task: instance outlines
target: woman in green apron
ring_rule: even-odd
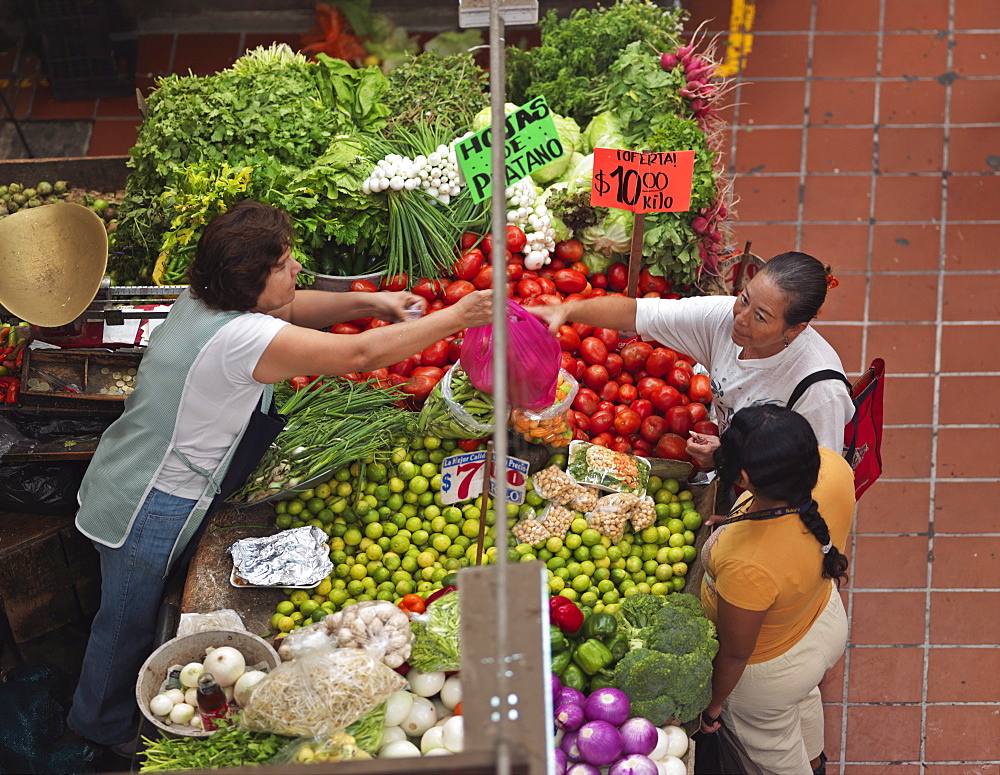
[[[225,497],[252,470],[282,425],[270,409],[270,385],[300,374],[346,374],[389,366],[466,327],[484,325],[491,321],[491,291],[475,292],[435,314],[405,322],[407,309],[424,308],[424,300],[411,293],[336,293],[296,290],[296,277],[302,267],[291,255],[292,227],[286,213],[269,206],[245,200],[211,221],[201,237],[186,289],[151,336],[123,415],[105,432],[81,486],[76,527],[93,540],[102,558],[102,601],[94,622],[68,723],[80,735],[128,756],[139,724],[134,689],[137,673],[153,647],[155,623],[166,575],[193,537],[215,499]],[[372,316],[395,324],[351,336],[319,331],[339,322]]]

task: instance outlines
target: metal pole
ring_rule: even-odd
[[[496,517],[494,526],[498,580],[495,607],[498,612],[496,654],[496,698],[507,698],[508,647],[507,594],[507,531],[506,510],[507,490],[506,467],[508,448],[506,417],[507,396],[506,233],[505,96],[504,23],[500,12],[501,0],[490,0],[490,61],[492,177],[491,211],[493,248],[491,257],[493,284],[493,361],[495,417],[493,441],[496,476],[494,508]],[[501,713],[497,734],[497,775],[509,775],[510,765],[507,714]]]

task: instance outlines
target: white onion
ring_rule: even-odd
[[[185,701],[184,691],[180,689],[170,689],[163,693],[166,696],[171,699],[172,703],[176,705]]]
[[[686,733],[680,726],[670,725],[664,728],[664,732],[667,737],[667,744],[665,754],[671,756],[679,758],[684,756],[687,751],[689,739]]]
[[[204,722],[202,717],[199,713],[195,713],[190,720],[189,725],[194,728],[199,729],[204,729]]]
[[[682,760],[676,757],[668,756],[656,763],[659,771],[664,775],[686,775],[687,771],[686,766]]]
[[[419,737],[437,721],[437,712],[430,700],[422,697],[414,697],[413,705],[405,720],[400,725],[410,737]]]
[[[192,688],[197,686],[199,676],[204,672],[204,666],[198,662],[193,662],[184,666],[181,671],[179,678],[182,685],[188,688]]]
[[[170,710],[169,717],[172,722],[180,724],[188,724],[194,715],[196,709],[188,703],[178,703]]]
[[[440,691],[441,699],[446,707],[453,710],[458,703],[462,700],[462,692],[461,681],[458,675],[447,678]]]
[[[385,720],[386,727],[398,726],[402,724],[409,714],[412,707],[415,695],[403,690],[392,693],[386,701]]]
[[[438,720],[452,716],[451,710],[447,708],[438,696],[435,696],[430,699],[435,708]]]
[[[420,747],[421,753],[425,754],[432,749],[444,747],[443,738],[443,727],[434,726],[427,730],[422,736],[420,742]]]
[[[246,670],[246,663],[243,654],[235,648],[224,646],[214,650],[204,660],[204,670],[212,675],[221,687],[232,686]]]
[[[234,685],[234,699],[239,706],[245,706],[254,687],[268,675],[264,672],[256,670],[250,670],[241,675]]]
[[[399,741],[395,741],[381,748],[379,754],[379,758],[407,758],[420,756],[420,750],[413,743],[408,740],[403,740]]]
[[[382,745],[383,747],[389,743],[407,739],[405,731],[398,726],[387,726],[383,732],[383,738]]]
[[[657,727],[657,742],[655,747],[649,754],[648,756],[655,761],[658,761],[666,755],[669,742],[669,737],[667,733],[664,729]]]
[[[438,748],[435,748],[428,751],[424,756],[437,756],[450,755],[453,753],[446,748],[442,747]]]
[[[464,749],[464,720],[462,716],[453,716],[444,723],[443,730],[442,740],[445,748],[454,753],[461,753]]]
[[[198,704],[197,699],[197,690],[193,688],[190,688],[185,691],[184,696],[184,702],[190,705],[197,707]]]
[[[149,703],[149,710],[156,716],[164,716],[168,715],[176,703],[168,696],[164,694],[158,694],[151,699]]]

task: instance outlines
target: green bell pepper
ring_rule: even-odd
[[[611,675],[602,670],[590,678],[589,685],[589,690],[591,693],[599,689],[612,687],[616,688],[611,679]]]
[[[616,619],[613,615],[601,612],[590,614],[583,625],[584,637],[605,640],[615,634],[618,628]]]
[[[572,657],[572,650],[567,649],[553,655],[551,659],[551,668],[552,672],[560,676],[571,663]]]
[[[550,625],[550,653],[555,654],[570,649],[570,644],[562,631],[557,625]]]
[[[622,658],[629,650],[629,643],[628,636],[623,632],[619,631],[604,641],[605,644],[612,653],[612,663],[616,662]]]
[[[576,689],[581,692],[585,692],[587,685],[587,678],[579,666],[572,662],[570,662],[559,676],[563,685]]]
[[[573,660],[587,676],[591,676],[612,662],[612,654],[605,644],[595,638],[591,638],[578,645],[573,656]]]

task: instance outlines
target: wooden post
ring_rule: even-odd
[[[745,244],[745,248],[741,255],[741,259],[738,265],[736,274],[734,279],[733,290],[733,295],[738,295],[740,288],[740,284],[748,262],[751,255],[751,248],[752,240],[748,239]]]
[[[645,213],[635,212],[630,247],[627,287],[627,297],[636,298],[638,281],[642,263],[642,254],[644,231],[644,223]]]
[[[493,458],[494,448],[492,439],[487,444],[483,483],[483,490],[480,502],[481,506],[480,522],[477,543],[476,562],[476,566],[481,565],[484,551],[484,544],[487,522],[487,511],[490,483],[492,478],[491,473]],[[505,518],[506,512],[503,513]]]

